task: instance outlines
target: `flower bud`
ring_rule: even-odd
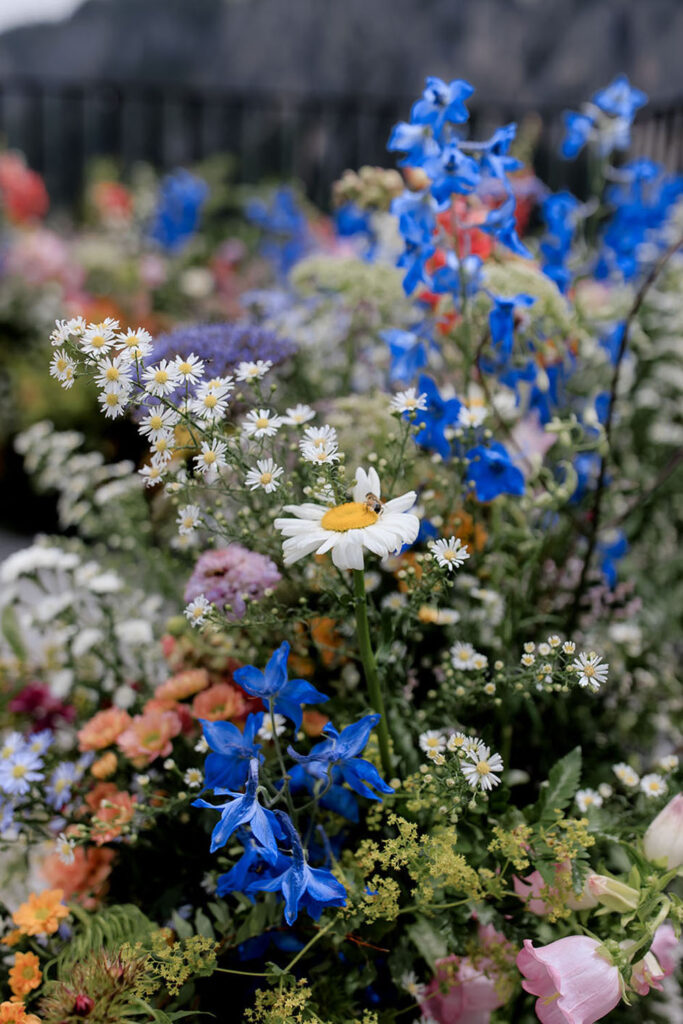
[[[649,860],[655,862],[664,861],[669,871],[683,865],[683,794],[678,794],[664,807],[651,823],[645,833],[643,841],[645,854]]]
[[[640,899],[639,891],[614,878],[597,874],[590,874],[587,880],[587,886],[590,892],[598,901],[602,905],[613,911],[620,912],[635,910],[638,906]]]

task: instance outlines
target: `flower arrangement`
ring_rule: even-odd
[[[83,437],[40,422],[18,437],[18,448],[40,488],[56,491],[65,537],[43,538],[3,563],[0,605],[4,730],[0,746],[6,962],[0,1021],[175,1021],[225,1010],[252,1024],[541,1021],[545,1024],[654,1019],[673,971],[683,914],[679,879],[683,863],[675,636],[679,603],[681,510],[674,500],[680,453],[682,183],[648,160],[621,160],[642,95],[620,77],[567,120],[566,156],[587,148],[601,185],[589,201],[547,193],[514,156],[515,125],[505,125],[483,142],[467,138],[469,82],[429,79],[409,118],[390,134],[405,176],[370,168],[345,176],[336,189],[338,244],[317,237],[287,190],[247,208],[274,266],[277,284],[245,296],[241,322],[178,329],[156,339],[148,329],[79,314],[56,321],[49,374],[67,390],[92,387],[105,420],[132,419],[145,454],[116,464],[82,450]],[[193,228],[200,191],[185,179],[169,184],[154,231],[167,242]],[[531,195],[545,227],[530,229]]]

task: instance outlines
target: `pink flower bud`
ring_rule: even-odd
[[[521,983],[526,991],[538,997],[535,1008],[541,1024],[593,1024],[614,1009],[622,995],[622,983],[618,969],[603,953],[598,942],[588,936],[569,936],[534,950],[531,940],[525,940],[524,947],[517,957],[517,965],[525,980]]]
[[[645,853],[648,859],[653,862],[664,861],[669,870],[679,867],[683,862],[683,794],[678,794],[665,806],[651,823],[645,833],[643,841]]]

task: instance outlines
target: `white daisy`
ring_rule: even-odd
[[[464,734],[460,732],[456,732],[449,736],[446,745],[447,749],[451,752],[461,753],[465,754],[468,737]]]
[[[251,410],[247,415],[242,425],[244,432],[250,437],[259,438],[274,436],[279,428],[282,424],[282,419],[267,409],[261,409],[257,410]]]
[[[487,414],[487,410],[481,406],[476,406],[469,408],[463,405],[459,410],[457,424],[464,428],[476,428],[482,425],[486,418]]]
[[[531,653],[526,653],[522,655],[520,660],[521,664],[525,667],[529,667],[533,665],[535,661],[535,655]]]
[[[85,354],[103,356],[111,349],[115,342],[115,333],[119,328],[119,322],[111,318],[106,318],[103,322],[96,324],[92,323],[88,325],[81,337],[81,345]]]
[[[152,341],[152,337],[148,331],[139,327],[135,329],[130,328],[125,332],[119,333],[116,339],[117,343],[120,347],[120,354],[130,361],[133,362],[141,360],[152,353],[153,346]]]
[[[381,603],[381,607],[394,612],[401,610],[407,605],[408,600],[406,594],[397,591],[393,593],[389,594],[382,598]]]
[[[198,626],[204,623],[211,606],[206,597],[202,594],[189,603],[184,610],[185,616],[193,626]]]
[[[353,500],[334,507],[327,507],[312,503],[285,506],[285,511],[293,514],[296,518],[277,518],[273,524],[284,535],[283,550],[285,565],[290,565],[311,553],[322,554],[331,551],[334,565],[341,569],[364,569],[363,548],[381,557],[400,551],[404,544],[410,544],[416,539],[419,529],[419,519],[409,511],[417,500],[415,492],[411,491],[382,504],[380,500],[380,481],[376,470],[372,468],[367,472],[359,467],[356,472]]]
[[[441,731],[437,730],[430,730],[421,734],[418,741],[421,750],[428,754],[431,752],[436,752],[441,753],[446,747],[446,741]]]
[[[198,455],[194,456],[194,460],[197,472],[205,476],[207,482],[214,481],[218,474],[218,470],[228,464],[225,455],[228,446],[225,443],[214,438],[210,443],[206,441],[202,442],[201,449]]]
[[[414,972],[410,971],[402,975],[400,982],[404,990],[411,996],[416,999],[425,992],[425,985],[418,982],[417,978]]]
[[[164,471],[164,467],[157,463],[156,464],[146,465],[139,470],[139,475],[142,476],[147,487],[152,487],[157,485],[163,481]]]
[[[55,327],[50,335],[51,346],[55,347],[62,345],[72,337],[80,338],[86,330],[86,320],[81,316],[67,320],[55,320]]]
[[[248,382],[262,379],[272,367],[273,363],[269,360],[258,360],[254,362],[244,361],[239,363],[236,369],[235,376],[237,381],[244,382]]]
[[[192,412],[204,421],[213,422],[223,418],[227,412],[229,388],[221,387],[211,387],[210,382],[204,382],[198,388],[190,405]]]
[[[156,441],[159,437],[164,436],[178,423],[180,418],[178,413],[174,409],[165,407],[160,404],[149,407],[148,413],[141,421],[138,429],[141,434],[149,437],[151,442]]]
[[[72,839],[67,836],[64,832],[61,832],[57,838],[56,843],[56,850],[59,860],[66,865],[72,864],[75,859],[74,849],[75,845]]]
[[[61,383],[73,379],[73,375],[76,368],[76,365],[72,358],[62,349],[55,352],[52,357],[49,370],[51,376]]]
[[[283,423],[288,425],[297,426],[302,425],[315,417],[315,411],[309,406],[305,404],[298,404],[297,406],[286,409],[286,414],[282,419]]]
[[[554,649],[561,645],[561,639],[558,635],[554,634],[547,637],[547,642],[550,647]]]
[[[175,439],[174,432],[170,431],[164,434],[160,434],[151,445],[152,463],[156,465],[159,464],[164,465],[172,459],[174,453]]]
[[[624,785],[628,787],[636,787],[639,782],[639,775],[631,766],[626,763],[616,763],[612,769],[618,780]]]
[[[490,790],[501,781],[497,774],[503,771],[504,765],[501,757],[498,753],[490,754],[490,748],[481,743],[476,751],[469,754],[466,760],[461,762],[461,767],[467,781],[473,789]]]
[[[98,400],[102,410],[107,418],[116,418],[124,414],[128,400],[129,394],[127,390],[123,391],[118,385],[109,386],[98,395]]]
[[[478,671],[482,671],[486,669],[488,665],[488,657],[480,653],[475,653],[472,659],[472,668]]]
[[[539,655],[543,657],[547,657],[551,652],[550,645],[546,642],[541,642],[538,647],[538,651]]]
[[[640,790],[649,798],[655,798],[665,794],[667,791],[667,785],[662,776],[656,773],[651,773],[643,776],[640,781]]]
[[[198,505],[190,504],[179,509],[176,521],[178,526],[178,530],[181,535],[192,535],[194,531],[201,523],[201,511]]]
[[[147,393],[159,397],[169,395],[179,384],[179,373],[174,362],[163,359],[158,364],[152,365],[144,371],[143,380]]]
[[[440,539],[430,542],[429,548],[434,558],[442,568],[445,568],[450,571],[463,565],[470,556],[467,546],[461,542],[460,538],[453,537],[446,539]]]
[[[256,468],[249,470],[245,478],[245,483],[251,491],[261,488],[267,493],[271,493],[280,486],[280,481],[278,478],[284,473],[284,469],[276,465],[272,457],[264,460],[257,460]]]
[[[609,799],[613,794],[613,787],[609,784],[604,782],[599,784],[598,789],[599,795],[604,799]]]
[[[423,411],[427,409],[427,396],[425,392],[418,395],[414,387],[394,395],[390,402],[390,408],[394,411],[401,413],[418,411]]]
[[[562,645],[562,650],[565,654],[570,655],[574,653],[576,648],[575,642],[571,641],[565,641]]]
[[[200,381],[204,373],[204,361],[192,353],[186,357],[176,356],[175,365],[181,382],[184,383],[194,385]]]
[[[131,386],[131,378],[132,368],[122,355],[116,355],[102,359],[98,364],[95,379],[96,384],[100,387],[110,389],[118,387],[122,390],[128,390]]]
[[[336,446],[338,442],[337,433],[336,429],[328,425],[324,425],[320,427],[309,427],[304,430],[304,440],[318,446],[323,446],[327,444]]]
[[[205,737],[202,735],[195,744],[193,749],[197,752],[203,754],[207,753],[210,749]]]
[[[184,772],[183,779],[184,783],[190,788],[199,788],[203,783],[203,773],[201,769],[194,767],[190,767]]]
[[[575,671],[579,675],[578,682],[581,687],[588,687],[596,692],[607,679],[609,666],[610,665],[602,663],[602,658],[594,652],[587,653],[582,651],[572,664]]]
[[[679,760],[678,756],[674,754],[659,757],[656,764],[661,771],[668,772],[676,771],[679,766]]]
[[[472,644],[464,642],[457,642],[450,648],[451,662],[455,668],[466,670],[473,668],[473,659],[476,653]]]
[[[258,731],[257,736],[261,739],[266,742],[272,741],[274,737],[272,721],[270,715],[265,715],[261,727]],[[286,717],[278,713],[274,714],[275,724],[275,733],[278,737],[283,734],[286,728]]]
[[[598,792],[590,788],[577,791],[575,798],[576,803],[580,811],[584,813],[591,807],[601,807],[603,803],[603,798]]]
[[[301,457],[304,461],[316,464],[327,464],[339,461],[340,455],[336,444],[325,442],[317,444],[310,441],[300,441],[300,447]]]

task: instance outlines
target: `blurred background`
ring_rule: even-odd
[[[683,4],[676,0],[65,0],[0,0],[0,556],[38,529],[57,528],[55,499],[34,496],[12,442],[18,431],[47,416],[61,429],[77,426],[106,459],[135,452],[133,428],[103,423],[86,388],[64,392],[47,376],[48,334],[57,316],[117,317],[124,327],[141,323],[157,335],[189,321],[239,319],[241,293],[264,284],[269,273],[258,264],[258,229],[275,229],[283,273],[290,257],[331,232],[332,186],[347,168],[396,166],[385,146],[392,124],[406,117],[428,74],[470,80],[477,89],[470,103],[473,136],[482,138],[510,119],[519,121],[518,154],[550,189],[568,188],[581,197],[589,192],[586,161],[565,162],[559,156],[563,109],[576,107],[621,71],[651,99],[637,117],[630,156],[650,156],[675,173],[683,167]],[[280,184],[293,187],[249,222],[243,212],[252,198]],[[168,217],[180,205],[181,222]]]

